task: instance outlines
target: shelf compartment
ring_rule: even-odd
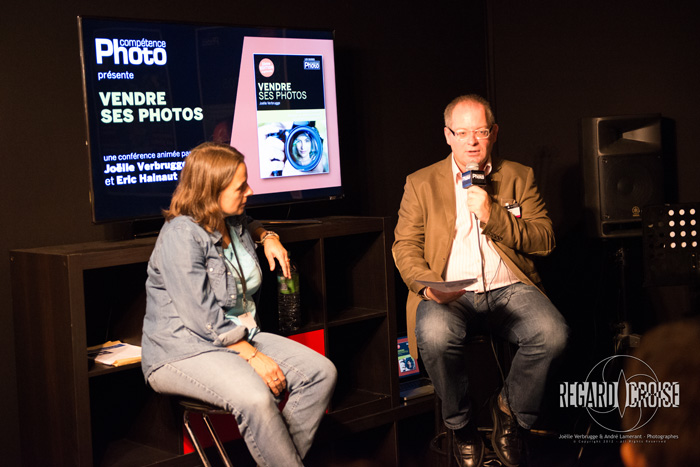
[[[85,307],[86,337],[88,347],[102,344],[108,341],[118,340],[134,345],[140,346],[143,322],[146,308],[146,298],[145,283],[147,279],[147,262],[142,262],[85,270],[83,274],[83,283]]]
[[[285,243],[284,246],[287,250],[299,273],[300,285],[301,320],[302,327],[294,333],[322,329],[324,321],[324,289],[322,275],[321,245],[319,239],[311,239]],[[263,271],[263,283],[258,302],[258,315],[264,331],[279,333],[278,317],[277,288],[277,272],[269,270],[268,262],[262,249],[258,250],[260,263]]]
[[[354,322],[377,318],[382,318],[387,316],[387,310],[381,310],[362,308],[349,308],[347,309],[337,311],[334,315],[334,319],[328,322],[328,327],[334,327],[352,323]]]
[[[385,316],[327,328],[327,355],[334,363],[338,371],[338,380],[331,404],[331,412],[352,411],[355,417],[365,416],[379,409],[383,410],[391,406],[392,385],[391,380],[392,376],[387,356],[391,354],[387,337],[389,330],[388,321]]]
[[[178,456],[182,451],[180,424],[178,414],[171,398],[157,394],[145,385],[143,375],[139,367],[117,373],[110,373],[97,378],[90,378],[90,412],[94,465],[128,465],[127,460],[137,455],[154,462]]]
[[[387,269],[385,250],[385,241],[383,232],[370,232],[349,236],[339,236],[324,239],[324,261],[326,285],[327,309],[327,319],[331,323],[348,310],[361,309],[384,311],[388,310],[387,281]]]
[[[372,392],[359,389],[356,389],[345,393],[341,401],[334,404],[329,414],[334,420],[340,423],[346,423],[361,418],[372,416],[374,414],[389,410],[391,409],[391,397],[386,394]]]

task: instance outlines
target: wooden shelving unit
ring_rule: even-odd
[[[86,347],[117,339],[139,345],[145,306],[146,266],[156,238],[117,242],[99,242],[11,251],[11,262],[22,451],[25,465],[165,465],[198,465],[196,455],[182,456],[182,431],[179,416],[170,399],[154,393],[144,383],[139,364],[116,368],[88,364]],[[375,456],[387,465],[398,465],[396,422],[407,414],[428,410],[399,405],[398,394],[393,266],[390,252],[392,228],[384,218],[330,217],[317,224],[274,225],[300,272],[303,326],[298,332],[324,330],[326,354],[337,366],[340,378],[318,442],[330,447],[327,455],[342,449],[342,443],[353,443],[347,433],[358,433],[364,443],[371,438]],[[266,272],[260,304],[263,329],[274,331],[277,323],[274,273]]]

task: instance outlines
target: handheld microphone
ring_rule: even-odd
[[[485,175],[484,171],[479,170],[479,165],[475,162],[470,162],[467,164],[466,171],[462,175],[462,185],[463,189],[467,189],[474,186],[486,187],[486,182]],[[477,226],[479,225],[479,220],[475,213],[472,212],[472,215]]]
[[[472,186],[480,186],[482,187],[486,185],[486,180],[484,171],[479,170],[479,165],[475,162],[471,162],[466,167],[467,171],[462,174],[462,187],[465,189],[469,188]]]

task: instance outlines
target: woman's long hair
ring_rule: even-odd
[[[219,231],[225,232],[225,216],[219,205],[219,198],[221,193],[232,181],[239,164],[243,163],[245,157],[234,148],[225,144],[209,142],[196,146],[186,158],[184,167],[181,172],[179,182],[173,194],[169,209],[163,211],[166,221],[170,220],[179,215],[188,215],[209,232]]]

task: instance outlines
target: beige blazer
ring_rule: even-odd
[[[411,354],[417,358],[415,327],[416,310],[421,299],[418,293],[423,287],[415,280],[441,281],[443,276],[454,239],[456,216],[454,184],[452,177],[452,154],[445,159],[415,172],[407,177],[399,212],[392,251],[396,265],[409,290],[406,307],[408,336]],[[494,160],[492,172],[487,178],[487,189],[493,201],[489,222],[483,228],[483,233],[491,239],[504,262],[522,282],[538,286],[542,291],[541,280],[530,257],[548,255],[555,247],[552,223],[547,214],[544,202],[537,188],[532,168],[506,160]],[[522,217],[518,219],[504,208],[503,203],[514,199],[520,204]]]

